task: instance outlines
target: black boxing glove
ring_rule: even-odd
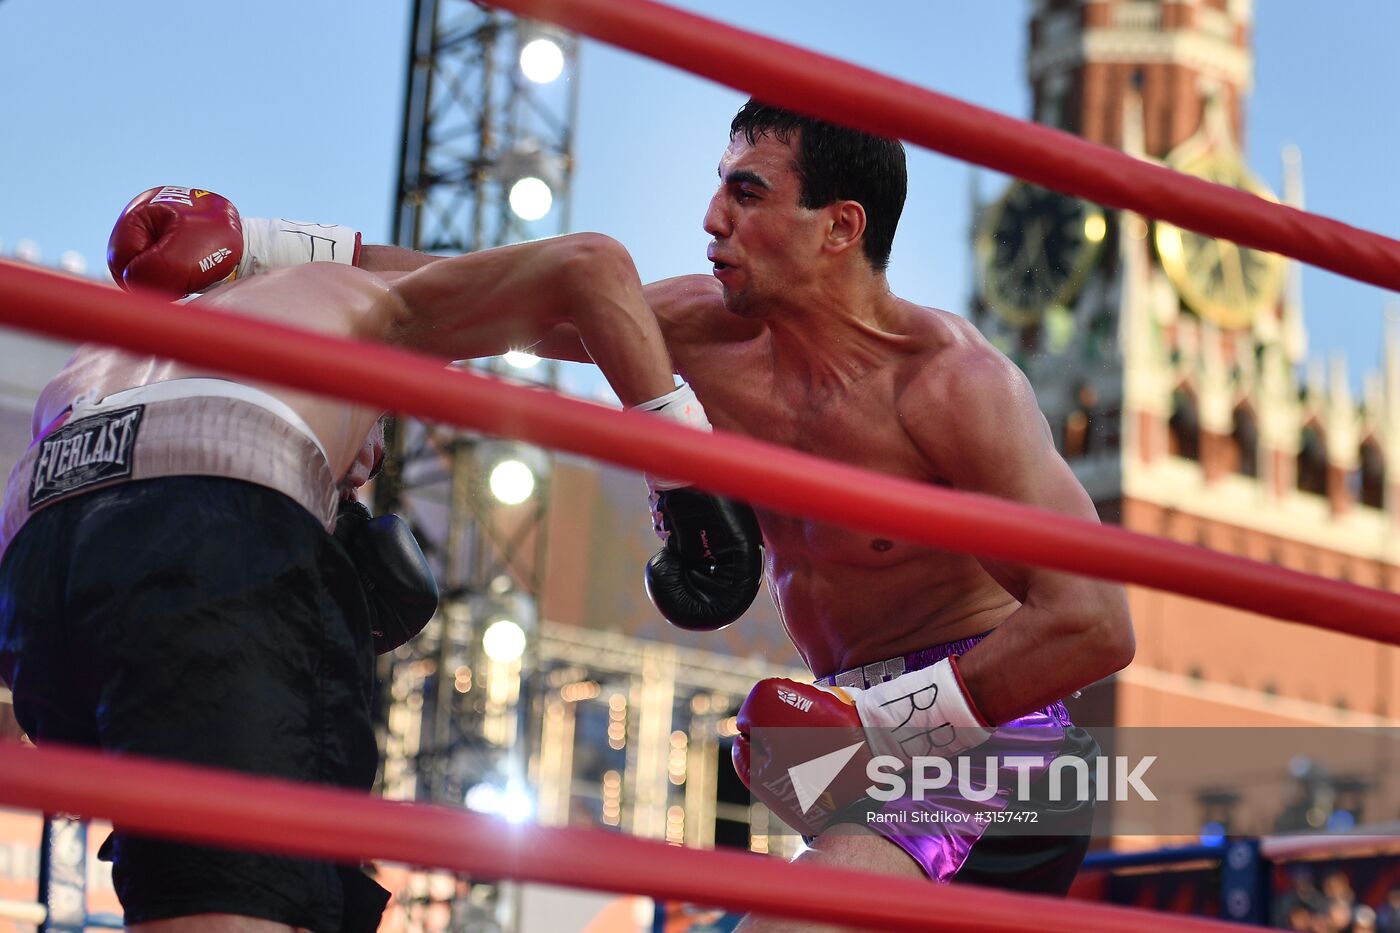
[[[735,621],[751,604],[762,581],[761,534],[754,514],[748,505],[700,491],[687,484],[647,474],[654,529],[666,546],[652,557],[645,568],[645,585],[652,602],[666,619],[682,629],[713,632]],[[712,429],[703,407],[690,386],[684,383],[671,392],[634,408],[708,434]]]
[[[762,577],[761,531],[749,505],[689,487],[661,490],[655,494],[655,511],[666,545],[651,558],[645,569],[645,587],[652,602],[668,621],[683,629],[698,631],[720,630],[740,617],[751,605],[759,589]]]
[[[433,573],[406,522],[392,514],[372,518],[367,508],[356,499],[340,502],[334,533],[351,557],[364,587],[372,618],[372,633],[376,654],[384,654],[402,645],[419,633],[436,612],[439,596]]]

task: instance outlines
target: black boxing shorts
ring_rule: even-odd
[[[64,742],[281,778],[370,790],[378,757],[371,719],[373,652],[365,598],[350,559],[318,520],[290,498],[264,486],[222,477],[174,476],[124,483],[59,501],[28,517],[0,562],[0,677],[11,686],[19,723],[36,742]],[[244,915],[321,931],[374,930],[388,895],[355,867],[180,844],[125,834],[119,825],[110,846],[115,886],[129,924],[211,912]]]

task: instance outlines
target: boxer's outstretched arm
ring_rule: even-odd
[[[720,285],[713,276],[694,274],[666,279],[643,285],[643,296],[654,314],[677,372],[685,376],[687,360],[707,353],[714,347],[753,338],[762,330],[759,322],[741,318],[726,311]],[[591,363],[574,325],[564,324],[557,327],[531,348],[531,352],[546,358]]]
[[[400,276],[417,270],[428,264],[450,258],[424,253],[403,247],[384,245],[364,245],[361,251],[359,267],[393,282]],[[590,364],[594,362],[587,353],[577,328],[571,321],[557,325],[537,342],[527,347],[518,347],[543,358]]]
[[[417,270],[428,264],[449,258],[402,247],[379,244],[370,244],[362,247],[358,267],[383,277],[390,282],[397,281],[398,277]],[[537,343],[521,348],[546,359],[593,364],[573,322],[558,324]]]
[[[1028,380],[1009,360],[980,340],[947,354],[903,392],[898,404],[901,423],[926,455],[936,475],[958,489],[995,496],[1097,522],[1093,503],[1057,450]],[[1134,654],[1134,636],[1122,585],[1039,568],[980,559],[987,572],[1021,604],[999,627],[958,662],[967,692],[990,723],[999,724],[1041,708],[1128,665]]]
[[[377,273],[397,273],[414,271],[428,264],[445,258],[398,246],[365,244],[361,247],[358,266],[367,271]]]
[[[672,368],[655,318],[642,293],[642,285],[629,255],[618,242],[598,234],[575,234],[427,262],[390,284],[385,312],[367,319],[368,337],[385,337],[411,347],[455,359],[489,356],[538,345],[546,336],[573,328],[588,356],[598,365],[623,404],[634,405],[665,395],[673,390]]]
[[[701,351],[709,344],[732,341],[753,336],[757,324],[725,313],[719,283],[710,275],[687,275],[643,285],[643,296],[654,313],[677,371],[682,364],[680,357],[695,349]],[[404,274],[445,258],[395,246],[367,245],[362,248],[359,266],[368,271],[388,277]],[[519,347],[547,359],[593,364],[576,325],[571,321],[559,324],[528,347]]]

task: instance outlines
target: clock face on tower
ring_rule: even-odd
[[[1073,299],[1096,260],[1107,229],[1103,212],[1093,204],[1017,180],[988,212],[977,239],[977,256],[983,296],[988,306],[1010,325],[1021,327],[1037,323],[1044,310],[1050,306],[1067,304]]]
[[[1155,245],[1164,270],[1187,305],[1199,315],[1226,329],[1247,327],[1256,315],[1273,306],[1279,299],[1286,265],[1282,257],[1189,231],[1161,221],[1155,223]],[[1177,166],[1180,171],[1276,200],[1272,194],[1235,159],[1217,154],[1206,154]]]

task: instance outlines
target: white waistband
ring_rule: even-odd
[[[215,396],[240,400],[264,409],[286,421],[309,438],[329,461],[327,454],[320,440],[299,414],[282,400],[260,389],[223,379],[206,377],[188,377],[152,383],[113,393],[96,402],[90,404],[81,398],[74,403],[72,416],[75,420],[93,413],[133,404],[164,401],[183,398]]]

